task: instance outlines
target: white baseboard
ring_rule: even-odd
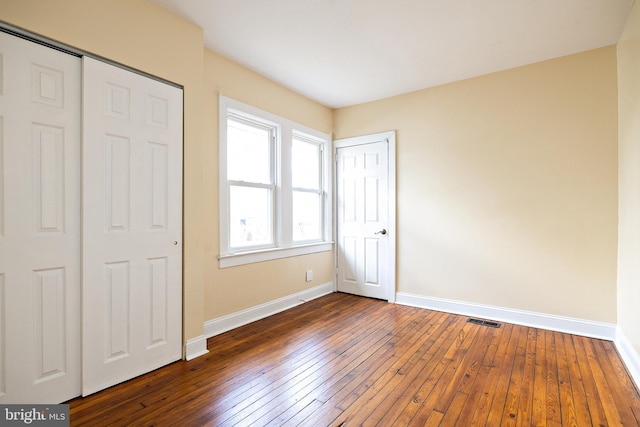
[[[395,303],[416,307],[493,320],[573,334],[612,341],[616,339],[616,325],[612,324],[547,314],[479,304],[473,304],[465,302],[398,292]]]
[[[195,338],[187,340],[185,352],[185,358],[187,361],[203,355],[208,353],[207,347],[206,336],[202,335]]]
[[[618,328],[615,341],[615,345],[637,387],[640,389],[640,354],[636,351],[631,343],[619,328]]]
[[[334,292],[334,285],[332,281],[301,292],[286,296],[282,298],[221,317],[206,321],[204,325],[204,333],[207,338],[214,336],[238,327],[283,311],[301,304],[308,301]]]

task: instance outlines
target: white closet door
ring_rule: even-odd
[[[83,61],[83,263],[83,394],[86,395],[160,367],[181,358],[182,352],[182,90],[128,71],[85,57]]]
[[[80,141],[81,62],[79,58],[0,32],[0,403],[55,403],[67,400],[80,394]]]

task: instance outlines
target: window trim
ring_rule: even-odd
[[[220,268],[230,267],[252,263],[333,250],[332,201],[332,188],[331,135],[323,133],[287,119],[221,95],[219,99],[219,252],[218,258]],[[275,150],[273,162],[275,179],[273,222],[274,226],[273,233],[274,245],[270,247],[249,248],[245,251],[230,247],[229,228],[229,184],[235,182],[227,179],[227,121],[228,117],[238,117],[276,127],[274,146]],[[319,143],[321,154],[321,181],[322,209],[321,239],[309,241],[293,241],[292,206],[293,190],[290,164],[292,143],[294,137]]]

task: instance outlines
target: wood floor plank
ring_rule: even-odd
[[[553,332],[544,330],[546,343],[545,347],[546,351],[545,359],[546,365],[546,415],[547,413],[546,425],[551,427],[561,425],[562,420],[561,413],[561,405],[559,393],[558,366],[558,350],[556,347],[556,343]]]
[[[377,353],[364,361],[353,370],[353,374],[338,383],[332,390],[327,390],[316,398],[325,403],[324,407],[305,420],[303,424],[312,425],[327,425],[339,417],[360,395],[372,382],[394,362],[396,351],[407,341],[411,339],[411,333],[418,325],[414,322],[406,321],[400,323],[395,332],[389,335],[390,339]],[[346,422],[343,417],[339,422]],[[323,408],[327,407],[328,411]]]
[[[437,376],[432,375],[428,378],[435,380],[434,386],[430,390],[423,403],[416,413],[411,422],[416,425],[420,425],[427,420],[432,411],[445,412],[455,396],[457,389],[457,385],[461,378],[459,369],[468,351],[478,334],[484,335],[486,329],[482,327],[482,331],[475,325],[470,323],[466,323],[459,332],[441,360],[439,364],[442,368]]]
[[[525,349],[524,362],[520,384],[517,396],[518,404],[516,421],[516,425],[541,425],[540,421],[535,421],[532,419],[534,414],[533,409],[533,405],[536,395],[536,391],[542,394],[541,398],[544,400],[544,386],[536,390],[535,385],[542,380],[537,379],[536,362],[538,351],[540,352],[539,356],[544,358],[544,344],[543,331],[539,331],[533,328],[529,328],[527,332],[527,339]],[[543,370],[540,374],[544,380],[544,366]],[[538,344],[542,341],[542,345]]]
[[[511,338],[511,334],[513,330],[513,325],[507,324],[501,328],[502,333],[499,335],[500,339],[497,345],[495,357],[487,366],[487,377],[484,384],[478,383],[478,393],[481,393],[480,397],[473,409],[469,408],[469,412],[473,414],[470,418],[469,426],[482,426],[487,425],[487,421],[489,414],[490,408],[492,404],[499,381],[500,370],[504,363],[505,357],[507,353],[507,347]]]
[[[546,398],[546,388],[547,358],[545,334],[544,330],[538,330],[536,340],[534,373],[532,402],[531,425],[536,426],[545,425],[547,415]]]
[[[477,408],[484,404],[486,406],[485,396],[487,395],[486,391],[488,386],[487,382],[490,377],[491,368],[496,358],[496,354],[503,336],[504,328],[491,330],[491,340],[483,351],[483,358],[479,367],[474,375],[473,370],[469,370],[464,382],[459,389],[459,392],[468,395],[462,408],[459,411],[453,410],[453,403],[447,411],[446,415],[448,418],[443,422],[454,422],[460,425],[471,426]]]
[[[475,335],[464,338],[468,341],[468,347],[461,346],[455,351],[460,358],[452,358],[450,366],[452,374],[450,378],[444,377],[447,386],[443,391],[435,403],[435,409],[444,413],[448,411],[449,407],[461,389],[466,393],[466,380],[471,377],[475,378],[475,374],[479,368],[486,349],[482,344],[490,334],[491,330],[486,327],[471,324],[471,329],[475,329]]]
[[[640,391],[635,387],[627,370],[623,364],[619,355],[615,348],[614,344],[608,341],[600,340],[596,343],[603,347],[603,351],[598,352],[597,356],[605,374],[606,379],[615,378],[616,382],[620,382],[621,387],[614,384],[611,389],[616,393],[616,400],[622,402],[628,401],[630,405],[630,410],[636,422],[640,423]],[[629,395],[635,396],[635,399],[625,399]]]
[[[391,338],[387,332],[393,323],[389,318],[383,317],[378,318],[375,312],[371,312],[371,319],[360,327],[344,328],[340,331],[332,331],[331,340],[332,346],[326,346],[324,361],[328,362],[336,358],[340,358],[341,362],[345,362],[345,355],[348,350],[357,349],[349,352],[351,357],[357,360],[361,351],[365,352],[369,348],[365,345],[356,345],[362,340],[366,340],[374,345],[373,352]],[[228,414],[228,418],[241,418],[243,412],[246,416],[253,412],[249,405],[253,404],[259,398],[268,398],[270,394],[275,398],[274,387],[289,375],[296,365],[291,363],[285,363],[279,362],[279,366],[283,368],[283,371],[276,371],[267,386],[260,390],[256,390],[252,393],[244,393],[239,406],[236,400],[233,407],[234,413]],[[200,423],[214,418],[219,421],[225,417],[218,412],[210,412],[205,416],[192,421]],[[339,368],[339,364],[326,372],[333,373]],[[294,382],[298,385],[299,378],[304,378],[299,376]],[[346,359],[350,364],[352,359]],[[323,384],[329,384],[326,379]],[[230,403],[234,403],[234,398]]]
[[[378,393],[371,400],[375,407],[372,412],[361,418],[366,419],[367,424],[374,424],[389,425],[397,416],[400,409],[409,403],[411,396],[405,392],[411,389],[411,384],[420,379],[421,374],[431,358],[427,355],[437,341],[433,338],[441,335],[441,333],[446,330],[447,324],[445,321],[447,317],[444,313],[440,313],[430,327],[416,342],[418,348],[412,353],[410,362],[399,368],[393,379],[386,384],[385,388]]]
[[[209,354],[188,362],[181,361],[87,397],[70,400],[71,426],[272,426],[354,427],[359,426],[456,426],[545,425],[587,426],[612,425],[639,426],[640,394],[611,342],[509,324],[494,328],[468,323],[463,316],[403,306],[345,294],[334,293],[208,339]]]
[[[371,408],[371,412],[367,410],[360,411],[356,417],[348,419],[350,423],[361,424],[366,420],[367,424],[376,423],[384,416],[389,408],[400,396],[404,395],[404,391],[413,378],[419,373],[424,363],[423,358],[432,345],[425,337],[432,331],[432,323],[417,332],[418,339],[414,340],[413,345],[408,341],[406,350],[399,349],[398,353],[404,353],[404,355],[397,357],[392,365],[377,378],[375,382],[362,393],[354,404]]]
[[[453,340],[455,336],[455,321],[460,319],[452,318],[451,316],[445,315],[424,344],[426,351],[422,358],[416,366],[416,372],[410,378],[409,382],[401,395],[397,397],[396,402],[392,402],[391,406],[387,405],[387,409],[383,417],[384,425],[392,425],[400,416],[407,407],[421,404],[420,395],[414,395],[406,391],[414,390],[424,381],[424,377],[429,375],[439,357],[440,351],[444,354],[446,346],[441,345],[449,340]],[[413,416],[413,411],[410,415]]]
[[[587,392],[584,386],[584,382],[578,360],[578,355],[572,335],[563,334],[562,338],[564,343],[565,353],[567,357],[569,372],[569,377],[572,399],[576,412],[577,425],[593,425],[594,421],[591,416],[587,398]]]
[[[604,374],[600,363],[597,358],[594,348],[596,340],[580,337],[586,353],[591,372],[595,380],[594,382],[599,394],[607,420],[610,425],[628,425],[632,422],[634,422],[632,414],[628,411],[628,407],[616,404],[616,399],[608,383],[608,380]]]
[[[444,415],[443,413],[435,410],[433,410],[423,425],[426,427],[436,426],[440,426]]]
[[[285,408],[288,404],[289,397],[294,395],[301,396],[300,391],[307,385],[304,380],[307,378],[312,377],[313,371],[304,376],[298,375],[288,384],[292,387],[294,386],[298,389],[293,393],[290,388],[282,390],[278,390],[278,392],[272,391],[267,397],[273,402],[277,402],[274,404],[270,404],[269,406],[279,405],[275,408]],[[262,409],[250,409],[252,419],[253,418],[259,419],[261,417],[267,416]],[[326,360],[322,361],[318,360],[315,365],[323,366],[326,364]],[[433,316],[433,312],[428,314],[427,318]],[[261,406],[259,401],[254,403]],[[420,334],[418,330],[417,334]],[[268,412],[274,412],[273,410]]]
[[[511,371],[506,398],[501,420],[501,425],[512,426],[516,425],[517,420],[520,394],[522,387],[522,379],[524,374],[526,355],[526,350],[527,340],[529,336],[529,328],[526,328],[521,334],[515,349],[516,351],[514,363]]]
[[[505,350],[504,358],[501,365],[497,366],[499,373],[497,378],[497,382],[489,412],[487,418],[487,425],[499,425],[501,424],[507,397],[511,376],[516,359],[518,347],[518,343],[521,335],[526,333],[526,328],[517,326],[513,326],[513,330],[508,344]]]
[[[427,356],[428,363],[423,369],[419,378],[413,382],[411,387],[412,393],[412,397],[404,407],[393,422],[393,425],[410,425],[417,412],[422,408],[425,402],[436,386],[436,384],[441,377],[448,364],[449,359],[442,361],[459,334],[458,330],[463,326],[462,320],[457,317],[450,317],[450,322],[447,327],[437,339],[433,347],[434,352],[427,352]]]
[[[434,322],[426,323],[424,328],[416,333],[416,338],[413,344],[405,353],[405,357],[398,358],[394,364],[359,399],[366,402],[366,407],[371,407],[370,411],[365,410],[359,411],[355,417],[349,419],[349,423],[376,425],[402,397],[406,395],[406,389],[413,380],[419,373],[424,365],[424,356],[434,342],[428,339],[443,323],[446,316],[438,315]]]
[[[315,347],[305,346],[299,346],[298,350],[302,356],[302,360],[293,360],[289,359],[287,364],[282,363],[284,355],[278,350],[277,342],[274,338],[275,347],[271,350],[256,346],[257,352],[273,362],[257,366],[251,365],[245,367],[243,372],[234,373],[234,369],[226,367],[220,382],[225,387],[221,387],[216,395],[220,395],[222,391],[234,399],[224,399],[231,403],[224,408],[222,399],[216,406],[214,411],[209,411],[208,416],[212,416],[212,412],[217,417],[224,418],[224,414],[230,410],[236,410],[247,404],[258,395],[262,393],[267,393],[274,382],[282,380],[282,377],[293,370],[300,368],[300,364],[307,359],[315,356]],[[195,399],[202,401],[212,399],[212,395],[202,395]],[[278,353],[278,357],[269,357],[269,350]],[[190,404],[197,403],[190,400]],[[250,377],[251,381],[247,381]]]
[[[592,424],[599,426],[609,426],[603,405],[604,403],[600,398],[596,384],[597,379],[594,376],[589,363],[587,354],[581,337],[576,336],[572,336],[573,345],[575,350],[577,364],[580,370],[580,376],[584,389],[584,395],[580,395],[581,398],[585,397]]]
[[[558,396],[560,405],[560,424],[580,426],[576,410],[576,406],[574,402],[574,398],[571,386],[571,375],[569,367],[567,353],[564,344],[564,339],[561,333],[555,332],[551,332],[554,338],[557,364],[557,377],[559,392]]]
[[[288,420],[287,414],[296,414],[296,418],[301,417],[298,413],[301,407],[305,408],[308,412],[307,403],[309,401],[319,402],[324,405],[325,402],[319,400],[327,391],[339,389],[339,383],[346,379],[345,383],[350,381],[357,376],[357,367],[370,358],[381,348],[384,342],[388,341],[389,337],[385,332],[386,340],[383,336],[369,347],[359,346],[364,351],[356,353],[352,352],[349,358],[343,358],[335,368],[327,372],[328,379],[320,378],[316,381],[308,386],[306,390],[302,390],[300,394],[304,396],[304,398],[296,402],[280,415],[280,420],[283,422]]]

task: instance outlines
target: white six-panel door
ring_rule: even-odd
[[[149,371],[181,358],[182,350],[182,90],[87,57],[83,61],[83,186],[83,309],[83,395],[88,394]]]
[[[63,401],[80,394],[80,193],[81,63],[79,58],[5,34],[0,32],[0,403],[46,403]]]
[[[388,141],[363,137],[336,141],[337,239],[337,287],[339,291],[370,297],[389,300],[393,291],[388,259],[394,253],[389,246],[389,233],[394,231],[389,222],[389,172]]]

